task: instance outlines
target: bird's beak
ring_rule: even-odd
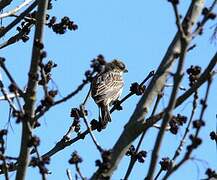
[[[126,69],[122,72],[127,73],[129,71]]]

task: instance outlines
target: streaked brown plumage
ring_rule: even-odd
[[[95,102],[97,104],[101,111],[101,116],[100,121],[102,129],[103,128],[105,128],[109,120],[110,121],[111,121],[111,117],[109,111],[109,106],[113,104],[112,103],[118,99],[122,92],[123,87],[124,83],[123,78],[123,73],[127,71],[125,66],[124,63],[118,60],[114,60],[111,62],[106,64],[104,71],[100,73],[93,79],[92,84],[91,91],[91,95]]]

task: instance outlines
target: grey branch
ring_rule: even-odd
[[[34,108],[36,98],[36,94],[37,82],[36,77],[38,72],[40,59],[41,51],[41,49],[36,46],[36,42],[38,43],[42,43],[44,26],[45,22],[46,10],[47,10],[48,0],[40,0],[38,4],[37,18],[36,27],[33,46],[31,63],[29,71],[29,76],[27,85],[25,102],[24,107],[26,120],[22,121],[22,132],[21,145],[18,163],[18,167],[16,176],[16,180],[24,180],[26,175],[26,171],[28,166],[29,160],[30,148],[28,147],[28,143],[31,137],[31,129],[33,125],[33,121],[35,112],[34,113],[35,106]]]
[[[7,26],[0,31],[0,38],[2,37],[15,26],[28,14],[37,6],[38,2],[38,0],[36,0],[24,11],[13,21]]]
[[[14,14],[24,7],[28,5],[29,3],[33,1],[34,0],[27,0],[25,1],[19,5],[15,8],[7,12],[0,14],[0,19],[7,17]]]
[[[143,131],[145,129],[150,125],[144,121],[145,116],[147,113],[150,106],[152,105],[153,101],[164,86],[168,73],[170,70],[175,59],[174,55],[180,52],[180,34],[177,32],[166,53],[153,78],[142,97],[139,101],[129,121],[125,126],[123,131],[121,135],[114,146],[112,150],[111,169],[103,176],[111,176],[116,169],[120,161],[121,160],[131,144]],[[189,28],[190,30],[197,20],[199,15],[201,14],[201,10],[204,4],[204,1],[193,1],[185,17],[190,17],[190,21]],[[96,179],[99,177],[100,173],[99,171],[96,171],[91,178]]]

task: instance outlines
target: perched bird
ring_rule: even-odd
[[[111,106],[113,102],[117,100],[119,97],[121,95],[124,83],[123,78],[123,73],[128,71],[127,70],[124,64],[124,63],[118,60],[114,59],[114,60],[106,64],[104,70],[100,73],[97,74],[94,78],[91,85],[91,95],[95,102],[98,106],[101,112],[101,116],[99,119],[102,128],[104,129],[109,121],[111,121],[111,118],[109,110],[109,106]]]

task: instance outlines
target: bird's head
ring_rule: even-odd
[[[107,64],[107,68],[111,70],[117,70],[123,72],[128,72],[128,70],[127,70],[125,65],[122,61],[115,59],[113,60],[109,63]]]

